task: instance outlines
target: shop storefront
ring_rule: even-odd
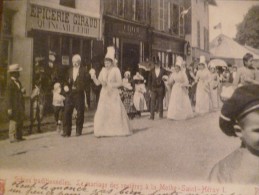
[[[149,57],[149,47],[147,35],[147,27],[138,23],[130,22],[125,20],[114,18],[105,15],[104,19],[104,23],[105,27],[104,34],[105,47],[113,44],[116,48],[116,58],[118,58],[118,65],[122,73],[128,70],[134,75],[138,70],[138,64],[144,60]]]
[[[93,55],[93,45],[96,43],[100,36],[100,22],[99,17],[89,16],[74,9],[60,7],[56,8],[50,7],[46,4],[40,3],[40,1],[31,1],[28,5],[26,27],[28,37],[32,38],[33,42],[33,51],[32,84],[37,84],[39,79],[43,80],[42,87],[46,94],[46,110],[51,110],[51,99],[53,83],[57,81],[62,83],[66,80],[67,70],[72,64],[71,59],[74,54],[80,54],[82,61],[82,65],[86,66],[90,68]]]
[[[159,32],[153,31],[152,38],[152,56],[158,56],[161,62],[163,67],[167,69],[168,68],[170,68],[175,64],[176,56],[180,55],[180,56],[184,57],[184,52],[185,40],[177,37],[171,36],[170,35]]]
[[[103,41],[101,41],[100,22],[100,17],[99,8],[90,12],[60,5],[58,2],[45,1],[39,0],[28,0],[26,1],[6,1],[4,4],[4,15],[3,19],[4,27],[1,32],[1,56],[6,56],[1,58],[1,62],[0,72],[1,70],[0,85],[1,89],[0,98],[4,95],[8,76],[7,69],[8,64],[17,63],[21,65],[23,69],[20,79],[26,90],[26,112],[28,116],[30,112],[30,97],[32,93],[32,89],[41,81],[43,91],[46,95],[46,111],[51,113],[52,107],[52,94],[53,82],[63,82],[66,78],[68,68],[71,66],[71,59],[74,54],[80,54],[82,59],[82,65],[90,68],[93,58],[101,55],[97,52],[103,52]]]

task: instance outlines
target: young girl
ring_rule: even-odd
[[[59,93],[61,93],[61,87],[60,83],[56,83],[54,84],[53,95],[53,99],[54,115],[57,126],[57,131],[60,132],[61,132],[62,117],[64,108],[64,103],[65,97]]]
[[[133,88],[131,84],[130,75],[131,75],[129,71],[127,71],[124,73],[124,77],[122,81],[121,96],[122,101],[125,108],[127,112],[129,119],[133,119],[136,113],[136,110],[133,104],[133,98],[134,92]]]
[[[144,78],[138,71],[135,76],[133,78],[135,85],[135,91],[133,99],[134,105],[137,111],[138,111],[138,115],[141,116],[141,112],[147,110],[146,100],[145,99],[144,95],[146,92],[146,90],[144,82]]]
[[[236,89],[233,94],[224,104],[222,108],[219,123],[221,129],[226,135],[231,136],[235,136],[240,138],[242,143],[240,147],[233,152],[215,165],[212,170],[209,177],[210,181],[214,182],[227,183],[259,184],[259,120],[259,85],[246,85]]]

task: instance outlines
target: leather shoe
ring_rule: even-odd
[[[154,117],[150,117],[149,120],[154,120]]]

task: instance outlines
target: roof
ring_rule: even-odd
[[[258,55],[259,55],[259,49],[254,48],[247,45],[244,46],[244,47]]]
[[[210,44],[210,53],[212,54],[211,57],[216,58],[214,57],[221,58],[227,58],[238,59],[242,59],[243,57],[246,53],[250,53],[253,54],[254,58],[255,59],[259,59],[259,55],[243,46],[238,43],[231,38],[230,38],[223,34],[219,34]]]

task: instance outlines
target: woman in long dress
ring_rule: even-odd
[[[96,137],[109,136],[124,136],[132,134],[131,128],[127,114],[127,113],[120,98],[119,91],[118,87],[122,86],[122,81],[121,74],[119,68],[114,65],[114,54],[115,52],[113,47],[108,47],[108,51],[105,58],[104,62],[105,66],[101,71],[97,80],[96,76],[92,76],[93,81],[98,85],[102,85],[102,89],[101,89],[99,102],[97,108],[94,119],[94,134]]]
[[[210,77],[211,75],[210,82],[210,92],[211,102],[211,106],[212,110],[217,110],[219,107],[219,98],[218,93],[219,95],[218,91],[219,85],[219,76],[216,70],[216,67],[212,65],[212,66],[209,67],[210,71]]]
[[[196,99],[195,112],[198,114],[204,114],[209,112],[210,110],[210,90],[209,86],[210,78],[210,73],[205,64],[206,63],[199,63],[198,68],[199,70],[197,71],[196,78],[197,85],[196,94]]]
[[[188,91],[187,86],[188,88],[189,84],[187,76],[184,71],[181,71],[181,60],[180,62],[176,62],[175,70],[171,75],[168,81],[169,83],[173,83],[173,87],[172,87],[170,99],[168,109],[167,118],[177,120],[182,120],[193,117],[193,113],[191,103],[188,95]]]

